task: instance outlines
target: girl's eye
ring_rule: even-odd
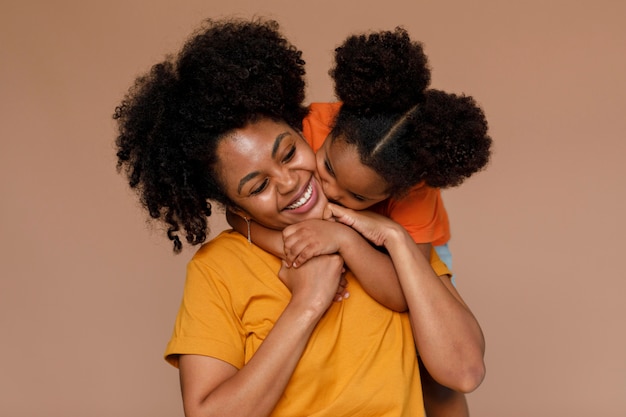
[[[269,180],[267,179],[265,179],[260,185],[252,190],[251,190],[250,194],[252,195],[256,195],[261,193],[267,187]]]
[[[329,174],[334,177],[334,173],[328,161],[328,160],[325,159],[324,162],[325,167]]]
[[[363,202],[361,201],[365,201],[365,198],[359,195],[353,194],[353,198],[357,200]]]
[[[288,153],[287,153],[283,159],[283,163],[289,162],[294,156],[295,154],[296,149],[295,146],[292,146]]]

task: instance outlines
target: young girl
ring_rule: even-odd
[[[411,41],[405,30],[399,28],[394,31],[349,37],[336,51],[336,67],[331,70],[337,95],[342,103],[313,103],[303,122],[303,134],[316,153],[319,180],[329,200],[355,210],[369,209],[392,219],[403,226],[426,254],[432,244],[451,269],[451,256],[447,245],[450,235],[448,218],[440,193],[440,188],[456,186],[486,166],[490,155],[491,138],[487,135],[487,123],[482,111],[471,98],[428,89],[430,73],[421,44]],[[341,239],[327,227],[315,226],[305,222],[285,228],[282,235],[272,237],[253,225],[251,232],[254,242],[281,255],[289,265],[300,266],[313,256],[338,250],[341,254]],[[464,416],[468,411],[464,395],[441,386],[422,369],[425,407],[429,416],[447,415]],[[391,308],[401,305],[376,296],[381,290],[375,276],[357,273],[362,285],[377,300]],[[243,225],[235,219],[231,219],[236,228],[242,229]]]

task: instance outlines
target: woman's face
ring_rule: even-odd
[[[287,226],[308,219],[321,219],[327,200],[315,176],[316,170],[315,154],[298,132],[285,123],[265,118],[250,124],[243,128],[235,130],[222,139],[217,149],[218,162],[216,168],[228,197],[251,218],[261,224],[274,229],[282,229]]]
[[[316,154],[318,175],[322,184],[323,190],[328,199],[349,208],[356,210],[363,210],[389,197],[386,181],[371,168],[362,163],[356,146],[348,143],[340,138],[333,139],[328,136]]]

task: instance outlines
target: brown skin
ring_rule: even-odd
[[[225,191],[239,213],[269,228],[280,230],[289,225],[309,219],[321,219],[327,200],[315,178],[315,156],[300,134],[283,122],[275,122],[268,119],[263,119],[226,135],[218,146],[217,152],[221,159],[216,168]],[[292,204],[303,201],[310,186],[312,190],[310,197],[303,206],[293,209]]]
[[[420,374],[424,398],[424,405],[427,416],[448,417],[458,417],[469,416],[469,408],[464,394],[450,389],[440,384],[434,380],[420,361]]]
[[[355,145],[349,144],[340,138],[327,137],[320,149],[316,152],[317,170],[319,178],[327,198],[332,201],[354,210],[363,210],[390,197],[387,184],[382,177],[371,168],[361,162],[359,154]]]

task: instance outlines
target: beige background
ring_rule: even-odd
[[[624,269],[626,116],[626,3],[620,0],[444,1],[324,1],[312,2],[259,0],[129,1],[1,1],[0,6],[0,262],[0,416],[182,416],[176,371],[160,358],[170,334],[182,289],[185,264],[192,251],[174,257],[167,240],[148,224],[122,177],[115,172],[113,110],[134,77],[177,47],[204,17],[254,13],[279,19],[287,36],[306,53],[310,100],[332,100],[332,89],[327,74],[333,48],[350,32],[404,25],[415,39],[423,40],[433,68],[433,87],[474,95],[486,110],[495,142],[493,161],[487,171],[443,195],[452,219],[454,255],[459,288],[477,315],[486,334],[488,374],[484,384],[468,397],[474,416],[624,416],[626,412],[626,318]]]

